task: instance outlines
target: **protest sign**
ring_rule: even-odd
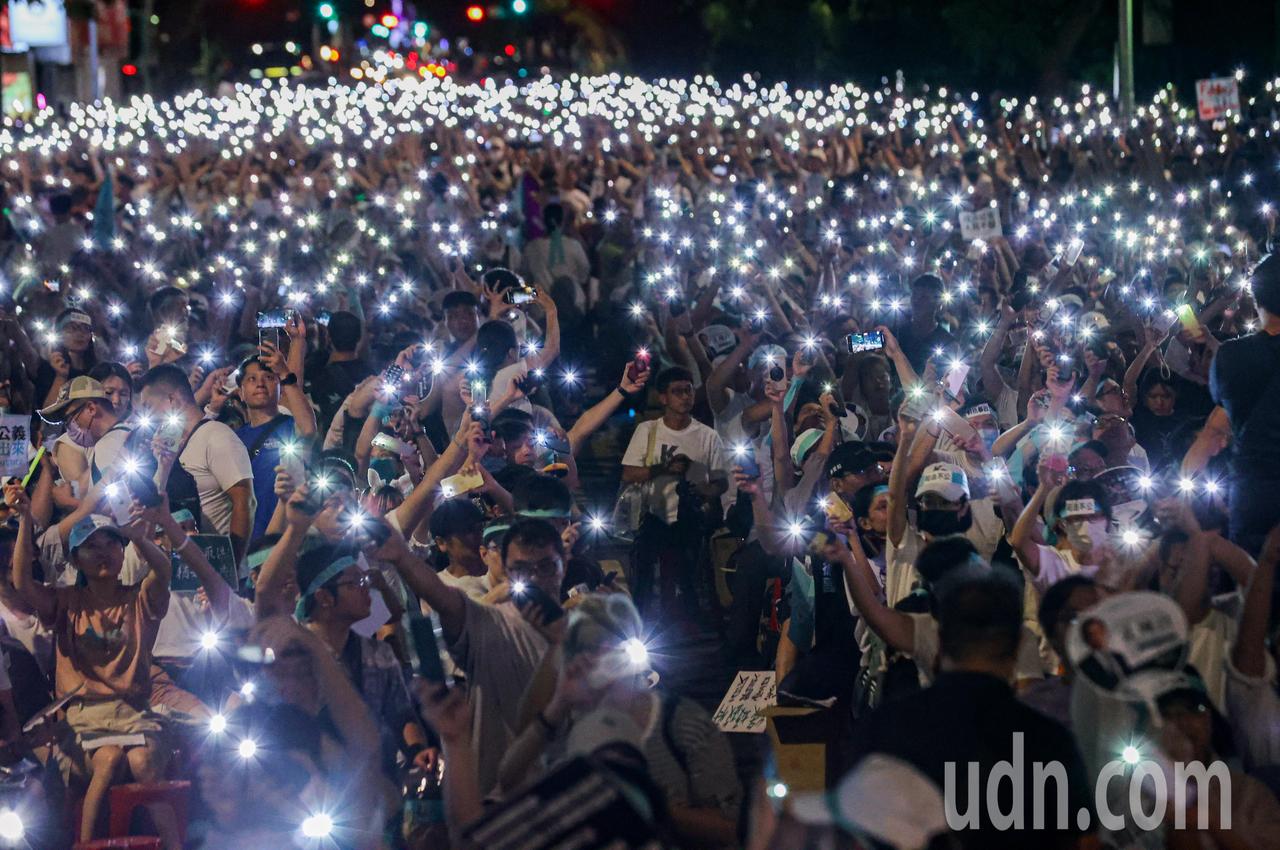
[[[762,733],[766,728],[766,721],[760,710],[776,704],[776,674],[772,671],[739,671],[712,718],[720,730],[727,732]]]
[[[988,240],[1002,235],[1002,228],[998,209],[992,207],[986,207],[972,212],[964,211],[959,212],[959,220],[962,238],[967,242],[975,240]]]
[[[1240,112],[1238,85],[1236,79],[1230,77],[1198,80],[1196,84],[1198,112],[1200,120],[1210,121],[1223,117],[1229,112]]]
[[[464,831],[469,845],[498,850],[540,850],[572,847],[581,850],[652,847],[655,840],[652,825],[630,801],[635,797],[635,790],[622,777],[593,759],[578,757],[564,763],[526,791],[509,798],[486,813],[483,819]]]
[[[199,547],[215,570],[234,588],[238,586],[238,576],[235,557],[230,537],[226,535],[206,534],[191,534],[190,539]],[[170,554],[173,571],[171,590],[177,592],[195,592],[201,585],[200,579],[178,553],[174,552]]]
[[[31,448],[29,428],[30,418],[23,415],[4,414],[0,416],[0,478],[6,480],[12,477],[22,478],[27,474],[29,454]]]

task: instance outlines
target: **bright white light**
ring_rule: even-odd
[[[1143,476],[1139,478],[1139,486],[1144,490],[1150,490],[1154,485],[1153,479],[1148,476]]]
[[[781,782],[777,782],[769,786],[768,792],[771,797],[778,799],[786,797],[788,793],[788,786]]]
[[[646,647],[643,642],[635,638],[627,639],[623,644],[623,649],[629,662],[633,667],[640,668],[647,667],[649,660],[649,655]]]
[[[1184,492],[1192,492],[1195,488],[1195,483],[1193,479],[1184,477],[1179,480],[1179,488]]]
[[[256,691],[256,686],[254,682],[250,681],[243,684],[240,689],[241,696],[247,699],[251,699]]]
[[[1141,752],[1136,746],[1128,745],[1123,750],[1121,756],[1125,764],[1134,765],[1138,764],[1141,759]]]
[[[237,749],[240,756],[244,759],[248,759],[253,758],[257,751],[258,746],[254,740],[249,738],[245,738],[240,741]]]
[[[527,588],[527,584],[523,581],[518,580],[511,583],[511,591],[513,595],[519,595],[524,593]]]
[[[308,817],[302,822],[301,829],[304,836],[310,838],[323,838],[330,835],[334,825],[330,815],[323,813],[318,813]]]
[[[25,827],[21,818],[17,813],[11,809],[0,810],[0,838],[10,842],[21,841],[25,834]]]
[[[200,641],[201,648],[205,650],[211,650],[217,647],[219,643],[219,633],[215,631],[207,631],[202,634]]]
[[[593,516],[588,519],[589,527],[594,531],[600,531],[604,529],[605,523],[601,517]]]
[[[221,714],[215,714],[210,718],[209,725],[210,732],[214,734],[221,734],[227,729],[227,720],[225,716]]]
[[[1142,539],[1140,534],[1137,530],[1129,528],[1123,531],[1121,536],[1125,545],[1132,546],[1138,545]]]

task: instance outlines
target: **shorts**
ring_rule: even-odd
[[[66,710],[67,722],[82,743],[89,743],[96,739],[111,736],[140,734],[148,737],[148,743],[153,743],[163,729],[158,718],[148,710],[140,710],[122,699],[101,700],[76,700],[69,704]]]

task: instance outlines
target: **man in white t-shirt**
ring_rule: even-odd
[[[79,480],[79,492],[84,493],[110,470],[123,449],[131,429],[121,421],[103,385],[97,380],[87,376],[78,376],[65,385],[56,402],[40,411],[40,416],[49,422],[72,425],[92,438],[93,442],[85,451],[87,467],[86,474]]]
[[[697,599],[693,581],[705,529],[700,519],[703,506],[726,492],[729,464],[719,435],[713,429],[691,418],[695,392],[690,372],[674,366],[657,375],[656,386],[663,409],[663,417],[642,423],[635,431],[622,460],[622,478],[625,483],[654,482],[653,498],[636,542],[636,574],[633,587],[638,605],[645,605],[652,586],[654,565],[662,563],[664,607],[670,609],[675,595],[674,581],[680,581],[685,611],[692,616],[697,614]]]
[[[198,407],[185,374],[176,366],[168,364],[153,368],[143,376],[139,393],[141,404],[159,422],[157,430],[163,440],[169,433],[178,438],[172,442],[179,451],[166,485],[172,510],[189,509],[197,518],[200,529],[205,533],[230,534],[237,561],[243,559],[251,532],[255,508],[252,467],[246,446],[231,428],[220,422],[206,420]]]

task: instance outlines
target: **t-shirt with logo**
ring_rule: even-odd
[[[684,479],[693,484],[705,484],[716,478],[727,478],[729,466],[720,437],[715,430],[695,420],[682,430],[674,430],[666,426],[661,418],[642,423],[636,428],[622,460],[624,466],[645,467],[666,463],[678,455],[684,455],[692,461]],[[657,496],[653,510],[658,517],[668,523],[674,523],[677,518],[679,499],[677,488],[679,480],[676,476],[664,475],[657,480]],[[646,457],[650,434],[656,429],[652,455]],[[665,506],[665,516],[660,512]]]

